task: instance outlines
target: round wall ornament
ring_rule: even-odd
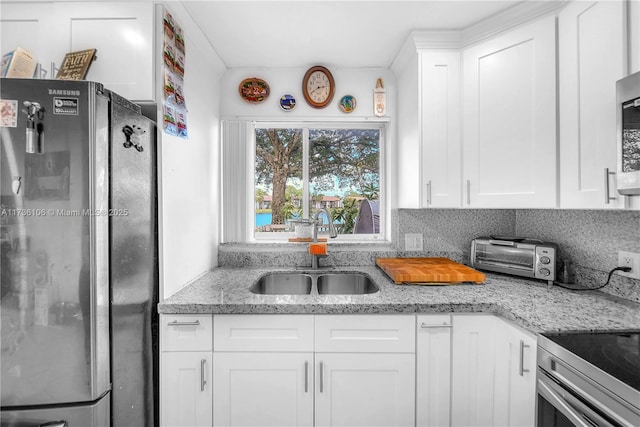
[[[240,84],[238,88],[239,93],[242,98],[246,101],[252,103],[261,103],[269,96],[270,90],[268,83],[262,79],[254,77],[243,80]]]

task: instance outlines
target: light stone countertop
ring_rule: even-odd
[[[487,281],[481,285],[466,284],[443,286],[395,285],[380,268],[371,266],[323,268],[322,272],[347,272],[358,271],[368,274],[381,290],[377,293],[362,295],[261,295],[250,293],[249,288],[263,274],[269,272],[293,272],[292,268],[218,268],[204,274],[158,305],[158,311],[162,314],[210,313],[219,314],[361,314],[384,313],[470,313],[475,312],[494,313],[521,326],[534,333],[565,331],[599,331],[640,329],[640,304],[596,291],[572,292],[555,286],[548,290],[545,282],[536,281],[496,274],[487,274]]]

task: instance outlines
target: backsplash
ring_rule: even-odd
[[[404,233],[422,233],[424,241],[424,251],[416,255],[429,255],[433,252],[448,253],[451,258],[469,262],[471,239],[485,235],[514,235],[541,239],[557,243],[560,248],[560,258],[569,260],[575,269],[576,283],[589,287],[595,287],[605,282],[609,271],[617,265],[617,250],[640,252],[640,211],[580,210],[507,210],[453,209],[399,209],[392,212],[392,242],[399,251],[404,250]],[[609,285],[601,291],[627,299],[640,302],[640,281],[623,277],[614,274]]]
[[[560,258],[569,261],[575,270],[575,283],[588,287],[597,287],[606,281],[608,272],[617,265],[617,250],[640,252],[640,212],[632,211],[532,209],[528,210],[498,209],[394,209],[391,214],[391,244],[343,243],[330,245],[329,257],[321,260],[322,266],[345,266],[374,265],[376,257],[409,257],[413,256],[446,257],[459,262],[469,263],[471,240],[479,236],[498,235],[529,237],[558,243],[560,250]],[[270,243],[266,244],[232,244],[221,244],[217,263],[222,267],[281,267],[308,266],[311,260],[305,244]],[[614,274],[609,285],[600,291],[640,303],[640,280],[631,279]],[[404,251],[404,237],[406,233],[423,234],[423,251]]]
[[[419,233],[423,235],[423,246],[424,252],[429,253],[433,252],[448,253],[450,258],[468,263],[469,261],[471,242],[475,237],[493,235],[514,235],[516,230],[516,215],[514,210],[494,209],[400,209],[392,211],[392,242],[399,251],[404,250],[404,234],[409,233]],[[417,253],[423,257],[426,253]]]
[[[589,210],[516,210],[516,234],[523,236],[534,236],[541,239],[556,242],[560,248],[560,257],[567,259],[576,267],[576,282],[589,287],[601,285],[606,281],[608,272],[617,266],[617,255],[619,250],[640,253],[640,211]],[[614,274],[609,285],[600,291],[640,302],[640,280],[627,278]]]

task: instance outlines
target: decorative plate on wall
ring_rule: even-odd
[[[261,103],[269,96],[270,90],[268,83],[262,79],[253,77],[242,80],[238,88],[240,96],[246,101],[252,103]]]
[[[343,112],[347,113],[351,113],[356,107],[356,98],[350,95],[346,95],[341,98],[341,99],[339,103],[340,108]]]
[[[282,110],[286,111],[290,111],[294,109],[296,105],[296,100],[292,95],[286,94],[281,97],[279,102],[282,109]]]

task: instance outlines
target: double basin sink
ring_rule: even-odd
[[[308,295],[312,294],[355,295],[371,294],[379,291],[378,287],[371,279],[368,275],[356,272],[342,273],[321,272],[321,273],[296,272],[294,273],[268,273],[260,277],[256,283],[251,286],[250,291],[255,294],[278,295]]]

